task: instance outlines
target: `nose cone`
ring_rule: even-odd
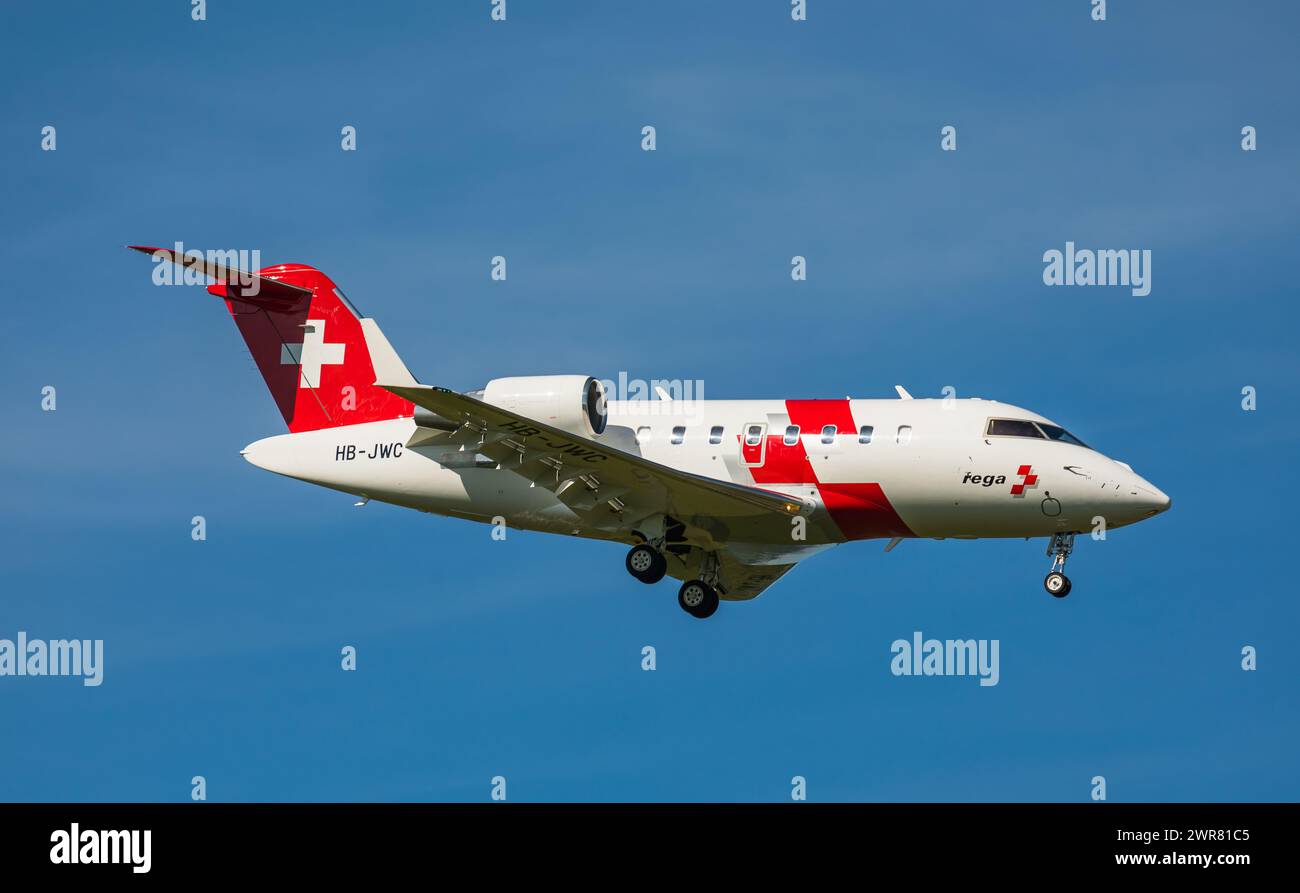
[[[1168,510],[1171,506],[1171,498],[1161,490],[1142,478],[1138,478],[1133,488],[1136,494],[1136,499],[1141,509],[1145,513],[1145,517],[1152,517]]]

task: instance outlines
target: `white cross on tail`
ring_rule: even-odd
[[[328,344],[324,342],[325,320],[309,320],[304,327],[304,341],[300,344],[282,344],[281,364],[300,365],[299,388],[317,388],[320,384],[320,376],[322,365],[343,364],[346,344],[342,342]]]

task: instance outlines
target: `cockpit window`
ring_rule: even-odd
[[[1004,436],[1027,437],[1039,439],[1043,439],[1044,435],[1038,429],[1032,421],[1017,419],[991,419],[988,423],[987,432],[988,436]]]
[[[1064,429],[1058,426],[1039,422],[1038,426],[1046,435],[1049,439],[1069,443],[1087,448],[1087,445]]]
[[[1088,448],[1082,441],[1061,427],[1043,422],[1037,422],[1021,419],[989,419],[986,431],[986,436],[1005,436],[1044,439],[1068,443]]]

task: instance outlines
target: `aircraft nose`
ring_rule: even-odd
[[[1171,506],[1171,498],[1158,488],[1139,477],[1134,486],[1139,502],[1146,512],[1146,517],[1151,517],[1168,510]]]

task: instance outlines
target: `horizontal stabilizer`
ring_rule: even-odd
[[[240,270],[208,259],[198,251],[183,253],[167,248],[132,245],[126,247],[169,261],[187,270],[197,270],[207,277],[217,280],[215,284],[208,287],[208,291],[219,297],[238,300],[274,310],[290,310],[302,305],[311,298],[312,290],[279,281],[274,278]]]

